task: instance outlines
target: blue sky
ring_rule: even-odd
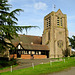
[[[18,25],[22,25],[23,26],[28,25],[26,26],[30,25],[35,26],[39,26],[40,28],[41,29],[37,28],[36,29],[34,28],[30,29],[27,34],[28,35],[42,36],[43,31],[44,27],[43,29],[44,25],[44,16],[50,13],[53,9],[53,4],[55,4],[56,5],[55,12],[59,9],[61,9],[61,11],[65,14],[67,14],[67,23],[69,34],[69,36],[75,35],[75,0],[8,0],[11,5],[12,5],[12,9],[10,10],[13,10],[19,8],[23,9],[24,11],[25,12],[21,12],[19,16],[17,16],[18,20]],[[25,30],[23,30],[22,34],[26,34]]]

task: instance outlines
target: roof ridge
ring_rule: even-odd
[[[18,34],[18,35],[25,36],[37,37],[43,37],[41,36],[29,35]]]
[[[35,45],[44,46],[48,46],[46,45],[38,44],[34,44],[22,43],[23,46],[23,44],[26,45]],[[20,42],[20,44],[21,44],[21,43]]]

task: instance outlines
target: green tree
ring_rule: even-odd
[[[37,27],[35,26],[16,26],[17,24],[18,19],[17,18],[15,15],[19,15],[20,12],[24,10],[20,9],[16,9],[10,12],[11,5],[9,3],[8,5],[8,0],[0,0],[0,53],[5,51],[7,49],[5,48],[10,48],[15,47],[10,43],[6,42],[5,39],[7,39],[11,41],[11,40],[15,38],[13,38],[14,34],[16,36],[18,36],[17,32],[19,31],[23,31],[21,30],[26,29],[26,32],[28,28]]]
[[[73,48],[71,49],[75,49],[75,36],[74,35],[70,38],[69,36],[70,46]]]

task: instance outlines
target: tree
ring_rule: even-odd
[[[18,21],[17,17],[14,15],[19,15],[19,12],[24,11],[21,9],[16,9],[10,12],[11,5],[9,3],[8,5],[8,0],[0,0],[0,53],[5,51],[7,49],[5,48],[10,48],[14,47],[10,42],[6,42],[5,39],[7,39],[11,41],[11,40],[15,38],[13,38],[14,34],[16,36],[18,36],[17,32],[20,31],[22,31],[22,29],[26,29],[26,32],[28,28],[36,27],[38,26],[16,26],[17,24],[16,20],[17,21]]]
[[[71,49],[75,49],[75,36],[74,35],[70,38],[69,36],[70,46],[73,48]]]

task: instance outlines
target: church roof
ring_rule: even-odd
[[[13,41],[12,39],[12,44],[16,47],[17,47],[19,43],[24,49],[29,50],[49,50],[48,46],[44,45],[42,45],[42,37],[38,36],[34,36],[26,35],[19,35],[19,37],[14,37]]]
[[[12,44],[15,45],[21,42],[23,43],[30,44],[33,42],[33,44],[42,44],[42,37],[38,36],[34,36],[26,35],[20,35],[19,33],[19,37],[14,37],[13,41],[12,39]]]
[[[46,45],[34,44],[29,44],[21,43],[20,45],[24,48],[22,49],[29,50],[49,50],[48,46]]]

